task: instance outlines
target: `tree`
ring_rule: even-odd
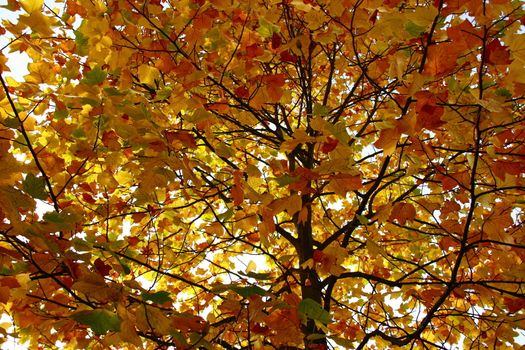
[[[3,340],[11,331],[32,347],[103,348],[191,348],[226,349],[427,348],[474,347],[513,348],[525,326],[525,211],[525,50],[523,2],[515,0],[424,1],[402,0],[70,0],[44,4],[42,0],[9,0],[5,8],[18,14],[17,22],[3,21],[0,31],[11,39],[1,52],[0,161],[0,303],[3,313],[11,316],[14,329],[2,324]],[[26,53],[32,61],[22,82],[8,76],[9,51]]]

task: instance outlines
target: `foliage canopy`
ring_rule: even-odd
[[[0,308],[12,317],[14,328],[1,324],[0,334],[13,332],[33,347],[100,348],[315,349],[338,348],[447,348],[451,346],[513,348],[519,331],[525,329],[525,199],[525,13],[521,0],[68,0],[45,4],[42,0],[8,0],[5,10],[15,13],[17,21],[3,20],[0,32],[11,40],[1,51],[0,132]],[[22,52],[29,56],[28,74],[20,81],[8,76],[9,52]]]

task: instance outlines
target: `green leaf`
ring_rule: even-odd
[[[299,175],[294,177],[286,174],[284,175],[273,179],[279,184],[280,187],[286,186],[290,184],[294,183],[299,179]]]
[[[156,98],[159,100],[165,100],[169,98],[172,94],[173,90],[171,87],[165,87],[163,88],[157,92]]]
[[[238,271],[238,273],[247,277],[253,278],[257,280],[269,280],[273,279],[273,278],[270,273],[259,273],[251,272],[245,273],[241,271]]]
[[[410,35],[414,37],[418,37],[425,31],[425,27],[420,26],[411,21],[408,21],[405,25],[405,29]]]
[[[257,31],[261,37],[266,38],[268,38],[272,36],[274,32],[279,32],[279,28],[273,24],[268,22],[263,18],[259,18],[259,27]]]
[[[219,214],[217,217],[218,220],[223,223],[229,220],[234,214],[234,210],[231,208],[230,208],[224,212]]]
[[[95,334],[100,335],[105,334],[109,331],[120,331],[120,320],[117,315],[107,310],[103,309],[97,309],[93,310],[80,311],[70,316],[72,319],[80,323],[88,326],[92,329]]]
[[[215,292],[216,292],[220,293],[224,291],[230,290],[236,293],[245,298],[255,295],[259,295],[263,296],[267,294],[266,290],[263,289],[257,286],[251,286],[243,287],[245,286],[227,285],[220,285],[213,288],[214,293]]]
[[[203,338],[202,334],[194,332],[190,334],[190,342],[192,343],[192,347],[196,348],[203,348],[208,350],[212,350],[216,349],[213,345]]]
[[[158,304],[164,304],[164,303],[172,301],[171,296],[170,298],[170,293],[166,291],[162,291],[151,293],[144,291],[141,295],[142,300],[147,301],[151,301]]]
[[[65,119],[69,114],[68,110],[66,109],[56,109],[54,113],[54,119],[59,120]]]
[[[74,130],[71,135],[77,139],[86,138],[86,135],[84,130],[80,128],[78,128]]]
[[[86,73],[84,78],[80,81],[88,85],[96,85],[103,82],[106,78],[108,73],[104,71],[98,66]]]
[[[89,98],[81,98],[80,101],[83,104],[87,104],[92,106],[95,107],[100,105],[100,102],[97,100]]]
[[[328,337],[332,340],[337,344],[344,347],[349,349],[354,348],[354,345],[352,341],[350,340],[338,337]]]
[[[326,338],[326,334],[316,333],[314,333],[307,336],[306,339],[310,340],[314,340],[324,339]]]
[[[76,223],[82,219],[78,213],[72,210],[74,208],[67,208],[59,213],[55,212],[49,212],[45,213],[43,217],[44,221],[53,223],[57,225],[59,229],[64,230],[70,229],[75,227]]]
[[[104,88],[104,92],[109,96],[124,96],[128,93],[126,91],[122,91],[113,87],[106,87],[108,88]]]
[[[300,314],[301,314],[307,318],[318,321],[325,325],[331,322],[332,319],[328,311],[324,310],[319,303],[309,298],[306,298],[300,302],[298,310]]]
[[[59,213],[55,212],[46,212],[43,217],[44,221],[45,221],[58,224],[64,223],[64,219]]]
[[[8,128],[17,129],[21,124],[18,118],[10,117],[6,117],[8,118],[5,118],[2,124]]]
[[[35,177],[32,173],[28,173],[23,182],[23,190],[32,197],[36,199],[44,200],[48,198],[48,194],[45,188],[45,180],[40,177]]]
[[[75,48],[75,53],[79,55],[80,56],[85,56],[88,52],[88,48],[89,38],[87,37],[81,32],[77,30],[77,31],[74,32],[75,36],[75,41],[76,45]]]
[[[495,94],[498,96],[506,97],[507,98],[511,98],[512,96],[512,94],[508,89],[502,88],[495,90]]]
[[[369,223],[369,219],[366,216],[362,215],[356,215],[357,218],[360,223],[360,224],[365,225],[367,225]]]
[[[255,295],[259,295],[263,296],[267,294],[266,290],[263,289],[257,286],[250,286],[248,287],[232,287],[231,290],[235,292],[241,296],[246,298]]]
[[[328,107],[317,103],[314,106],[313,110],[313,114],[315,115],[324,117],[328,115],[329,111]]]

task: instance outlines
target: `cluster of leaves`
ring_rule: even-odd
[[[8,0],[6,8],[19,19],[2,21],[0,32],[11,40],[0,52],[0,308],[13,319],[14,329],[2,324],[3,339],[11,331],[34,347],[99,348],[143,348],[306,349],[387,347],[446,348],[451,346],[513,348],[519,330],[525,329],[525,229],[524,225],[525,163],[525,12],[520,0],[146,0],[70,0],[45,3],[41,0]],[[28,73],[21,82],[8,76],[9,52],[22,52],[30,58]]]

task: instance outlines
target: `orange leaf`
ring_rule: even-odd
[[[345,196],[348,192],[360,189],[362,187],[362,183],[361,176],[359,175],[342,174],[338,174],[330,177],[330,182],[326,189],[333,191],[338,195]]]
[[[447,34],[449,38],[456,47],[458,51],[464,51],[475,47],[481,45],[482,42],[477,31],[468,20],[464,20],[461,24],[447,28]]]
[[[173,145],[173,143],[178,141],[179,142],[186,147],[193,149],[197,146],[195,138],[190,132],[184,131],[175,131],[177,132],[169,131],[165,131],[165,136],[169,144]]]
[[[446,75],[454,71],[457,65],[456,61],[459,53],[458,48],[455,44],[450,42],[436,45],[433,45],[428,48],[427,60],[425,64],[424,72],[428,75],[436,77]]]
[[[5,304],[9,301],[10,295],[10,288],[6,286],[1,286],[0,289],[0,303]]]
[[[395,128],[388,129],[384,129],[380,131],[380,135],[378,139],[373,145],[378,148],[383,149],[383,153],[387,156],[393,154],[396,148],[400,135],[399,131]]]
[[[413,204],[400,202],[395,204],[392,210],[391,214],[389,218],[390,222],[395,220],[399,222],[399,224],[404,225],[408,221],[413,220],[416,216],[416,210]]]

